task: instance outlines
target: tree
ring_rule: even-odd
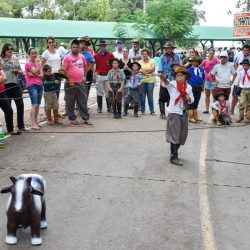
[[[239,8],[240,8],[244,11],[250,11],[250,0],[237,0],[236,7]]]

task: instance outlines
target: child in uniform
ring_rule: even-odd
[[[140,70],[141,66],[138,62],[133,62],[132,65],[132,70],[130,78],[127,84],[128,88],[128,92],[125,98],[124,105],[124,115],[125,117],[128,113],[127,112],[129,107],[129,103],[132,102],[133,102],[134,106],[134,116],[137,117],[138,117],[138,110],[140,102],[140,86],[142,85],[143,77],[139,70]]]
[[[122,92],[124,87],[124,84],[126,77],[122,69],[119,68],[119,65],[120,61],[116,58],[114,58],[110,60],[110,64],[112,68],[108,73],[107,77],[107,81],[109,81],[109,99],[112,105],[113,114],[113,118],[116,118],[121,119],[122,100],[123,96]]]
[[[170,102],[168,108],[169,113],[167,118],[166,135],[166,139],[171,145],[170,150],[171,148],[171,152],[170,163],[181,166],[184,164],[178,159],[178,150],[180,146],[185,144],[187,138],[188,132],[188,123],[187,106],[194,101],[194,99],[191,86],[186,82],[191,75],[187,71],[184,66],[177,66],[173,75],[175,80],[169,82],[166,77],[162,77],[162,79],[165,83],[170,95]]]
[[[240,121],[244,120],[244,111],[246,108],[247,118],[250,122],[250,67],[249,69],[250,64],[248,59],[244,59],[240,64],[242,65],[243,69],[240,71],[238,73],[236,82],[239,83],[239,87],[241,88],[240,100],[239,111],[239,119],[236,120],[237,123],[242,122]]]
[[[45,64],[43,67],[43,82],[44,92],[45,108],[47,120],[48,125],[58,124],[62,124],[59,120],[58,109],[59,111],[59,104],[56,92],[58,90],[57,88],[57,84],[61,83],[60,82],[51,72],[51,68],[49,65]],[[53,123],[51,112],[53,110],[54,121]]]
[[[230,103],[227,99],[226,101],[227,96],[225,92],[219,92],[217,96],[216,97],[217,101],[215,101],[212,105],[213,121],[216,122],[217,126],[226,125],[230,125],[231,121],[230,108]]]

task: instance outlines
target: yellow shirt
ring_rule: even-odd
[[[155,67],[155,63],[154,60],[150,59],[146,64],[143,60],[141,60],[139,62],[141,66],[141,69],[152,69],[150,68]],[[150,74],[147,74],[143,75],[143,83],[154,83],[155,81],[155,79],[154,72]]]

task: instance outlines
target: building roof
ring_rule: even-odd
[[[52,35],[56,38],[77,38],[82,36],[87,35],[93,39],[117,39],[117,29],[114,28],[120,25],[119,29],[123,32],[125,26],[126,34],[124,38],[130,39],[136,37],[140,37],[139,33],[133,27],[133,23],[127,23],[119,24],[115,22],[107,22],[85,21],[54,20],[34,19],[5,18],[4,18],[0,18],[0,37],[15,37],[44,38]],[[223,41],[240,40],[233,38],[233,28],[231,27],[196,26],[193,26],[193,34],[197,36],[199,40],[218,40]],[[144,34],[144,39],[156,39],[153,34],[149,32],[146,34]]]

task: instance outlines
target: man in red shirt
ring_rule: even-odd
[[[75,103],[77,103],[80,115],[83,120],[83,123],[89,125],[93,125],[89,120],[90,116],[87,109],[87,87],[85,82],[86,78],[87,68],[87,64],[85,59],[83,55],[79,53],[79,41],[74,39],[71,43],[71,53],[65,56],[62,64],[62,68],[67,72],[68,79],[65,90],[65,94],[68,113],[69,115],[69,119],[73,125],[77,125],[80,123],[75,119],[77,118],[74,112]]]
[[[102,104],[103,100],[102,99],[104,95],[106,97],[107,111],[107,112],[111,112],[111,107],[110,103],[108,99],[108,83],[106,79],[108,73],[111,68],[110,63],[109,65],[110,60],[114,57],[112,53],[107,51],[106,48],[107,44],[104,40],[100,40],[99,44],[99,51],[95,54],[94,59],[95,57],[96,67],[94,77],[96,80],[96,85],[97,101],[98,107],[97,111],[98,113],[102,113]]]

